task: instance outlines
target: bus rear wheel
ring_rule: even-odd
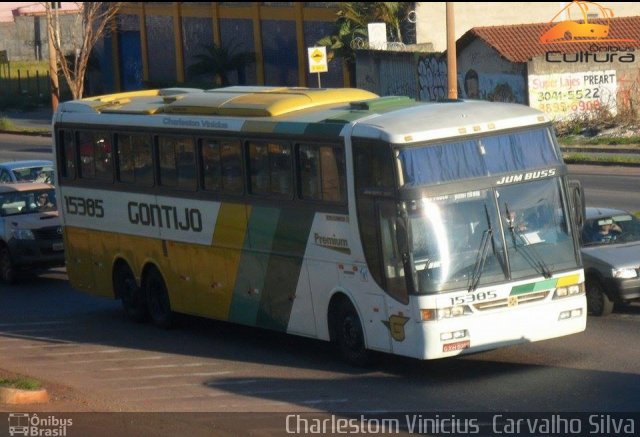
[[[361,322],[357,312],[353,306],[349,301],[345,300],[338,305],[332,318],[333,322],[332,328],[334,340],[340,354],[345,361],[350,364],[357,367],[365,367],[371,364],[371,355],[370,351],[366,349],[364,334]]]
[[[124,264],[119,264],[114,271],[114,277],[113,281],[115,294],[121,299],[124,311],[129,319],[136,322],[144,322],[148,317],[148,310],[144,292],[137,286],[134,275],[128,265]]]
[[[171,309],[170,302],[166,286],[163,278],[156,268],[152,268],[148,273],[144,282],[144,286],[148,312],[154,324],[162,328],[170,328],[173,323],[173,313]]]

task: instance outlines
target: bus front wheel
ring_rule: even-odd
[[[337,307],[333,316],[333,339],[343,359],[350,364],[357,367],[367,367],[371,362],[371,355],[370,351],[366,349],[364,334],[361,322],[357,312],[353,306],[349,301],[343,300]]]
[[[120,297],[125,313],[130,320],[137,322],[144,322],[148,317],[147,303],[146,303],[144,291],[137,286],[134,275],[128,265],[123,263],[116,266],[113,280],[116,297]]]
[[[171,328],[173,321],[173,313],[171,309],[170,302],[166,286],[163,278],[156,268],[152,268],[148,273],[145,281],[144,286],[147,303],[148,312],[154,324],[162,328]]]

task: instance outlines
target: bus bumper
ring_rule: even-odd
[[[428,359],[441,358],[484,351],[511,345],[533,342],[578,333],[585,330],[587,311],[585,295],[581,295],[545,302],[538,305],[523,305],[517,308],[511,308],[442,320],[418,324],[421,328],[421,336],[425,341],[423,349],[424,355],[417,358]]]

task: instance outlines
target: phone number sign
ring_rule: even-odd
[[[559,119],[570,118],[575,115],[579,115],[602,108],[608,108],[612,114],[616,115],[616,99],[617,83],[615,70],[565,73],[529,76],[529,98],[530,106],[543,112],[551,118]]]

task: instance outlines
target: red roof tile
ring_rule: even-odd
[[[544,54],[549,51],[558,51],[564,53],[574,53],[586,51],[592,51],[589,47],[596,43],[598,47],[613,46],[624,49],[629,47],[640,48],[640,16],[611,18],[608,38],[596,42],[541,44],[539,40],[541,35],[557,23],[542,23],[481,27],[476,27],[469,30],[458,40],[457,46],[460,51],[469,44],[473,39],[478,38],[496,50],[505,58],[513,62],[526,62],[531,59]],[[606,24],[608,20],[600,19],[593,19],[590,23],[601,24]],[[613,39],[633,39],[635,42],[609,42]]]

